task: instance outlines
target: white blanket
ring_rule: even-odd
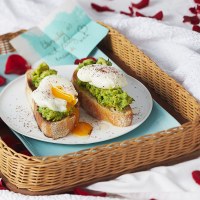
[[[130,18],[125,16],[119,15],[114,15],[116,16],[104,19],[104,22],[119,30],[122,33],[128,37],[130,41],[131,41],[157,63],[159,67],[163,69],[169,75],[174,78],[180,83],[195,97],[200,101],[200,57],[199,53],[200,49],[200,34],[196,32],[179,27],[171,26],[161,23],[153,19],[140,17],[136,18]]]
[[[97,13],[90,8],[90,2],[96,2],[101,5],[107,5],[112,7],[118,12],[126,9],[132,0],[99,0],[89,1],[79,0],[80,3],[87,12],[91,16],[95,19],[99,19],[111,25],[127,36],[128,38],[148,55],[165,71],[179,82],[192,94],[200,100],[200,57],[199,53],[200,41],[200,34],[190,30],[192,26],[187,24],[182,23],[183,15],[191,15],[188,9],[196,4],[191,0],[170,0],[166,1],[156,0],[151,0],[150,6],[140,11],[148,15],[154,15],[158,10],[163,10],[165,18],[162,22],[146,18],[132,18],[112,13]],[[200,159],[195,159],[184,163],[169,167],[158,167],[151,170],[147,171],[124,175],[114,180],[94,184],[88,187],[89,189],[108,192],[110,197],[115,196],[131,199],[143,200],[154,198],[159,200],[182,199],[199,199],[200,193],[200,187],[192,177],[192,171],[196,170],[200,170]],[[0,17],[4,20],[0,20],[0,34],[24,28],[29,28],[36,24],[41,20],[56,6],[62,3],[64,0],[55,1],[51,0],[47,1],[43,0],[20,0],[16,1],[12,0],[0,0]],[[69,195],[60,195],[45,197],[32,197],[16,194],[6,191],[0,191],[0,199],[17,200],[29,200],[58,199],[62,200],[67,199],[95,199],[95,197],[85,197]],[[139,0],[133,1],[138,2]]]

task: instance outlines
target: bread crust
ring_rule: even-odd
[[[95,118],[99,120],[104,120],[109,122],[116,126],[123,127],[129,126],[132,124],[133,114],[132,110],[129,104],[122,112],[114,110],[115,109],[110,109],[99,104],[95,98],[86,90],[82,88],[81,89],[77,83],[77,70],[73,73],[72,82],[73,84],[78,93],[78,96],[80,104],[86,112]]]
[[[79,118],[79,106],[77,103],[76,107],[78,112],[59,121],[54,122],[50,121],[48,121],[42,117],[42,116],[38,111],[38,107],[32,98],[31,94],[33,90],[35,90],[36,89],[32,83],[31,76],[32,70],[28,70],[25,75],[26,79],[26,92],[27,98],[31,107],[36,121],[39,128],[44,134],[46,136],[50,138],[56,139],[61,138],[66,136],[72,131],[76,124]]]

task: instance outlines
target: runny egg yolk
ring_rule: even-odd
[[[74,113],[76,117],[77,121],[74,123],[76,124],[74,129],[72,130],[72,134],[76,135],[77,136],[86,136],[90,135],[91,132],[93,128],[89,123],[84,122],[80,122],[78,121],[79,119],[79,111],[76,107],[74,110]]]
[[[52,94],[57,98],[63,99],[67,101],[71,106],[74,106],[77,102],[77,101],[74,95],[70,94],[67,94],[63,89],[61,86],[52,86],[51,91],[52,89]]]
[[[90,135],[91,132],[93,128],[89,123],[83,122],[78,122],[79,116],[79,112],[77,108],[75,108],[74,113],[76,115],[76,119],[77,119],[75,128],[72,130],[72,134],[76,135],[77,136],[86,136]],[[60,98],[66,100],[67,102],[67,109],[68,109],[73,106],[77,103],[77,101],[74,96],[75,95],[67,94],[60,85],[55,87],[52,86],[52,93],[56,98]]]
[[[89,123],[83,122],[78,122],[76,126],[72,131],[73,134],[77,136],[86,136],[90,135],[91,132],[93,128]]]

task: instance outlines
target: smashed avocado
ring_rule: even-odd
[[[89,58],[85,60],[81,63],[79,63],[78,68],[79,69],[85,66],[94,64],[98,64],[103,65],[112,66],[112,63],[108,60],[103,59],[105,58],[100,57],[100,59],[99,57],[97,61],[96,61],[90,58]]]
[[[83,88],[90,92],[90,94],[96,98],[97,102],[103,106],[111,108],[114,108],[115,110],[122,111],[127,106],[131,104],[134,99],[131,97],[125,92],[120,88],[106,89],[104,89],[98,88],[86,82],[82,82],[82,81],[78,79],[77,82],[78,85]],[[89,65],[94,64],[99,64],[103,65],[112,66],[112,63],[108,60],[103,59],[105,58],[100,57],[96,62],[92,59],[87,59],[83,61],[83,62],[79,64],[78,69],[83,68],[81,67]]]
[[[108,60],[110,59],[106,60],[105,59],[101,57],[99,58],[98,59],[96,63],[97,64],[103,65],[112,66],[112,63]]]
[[[79,63],[78,68],[79,69],[85,66],[89,65],[96,64],[96,63],[93,59],[89,58],[85,60],[81,63]]]
[[[41,80],[47,76],[52,75],[56,75],[57,73],[57,71],[49,68],[49,67],[46,63],[42,63],[32,72],[31,76],[33,85],[37,88],[38,87],[40,82],[41,82]]]
[[[42,116],[44,118],[48,121],[53,121],[53,122],[62,120],[64,118],[69,116],[73,113],[73,109],[71,109],[67,111],[64,112],[54,111],[46,107],[40,107],[39,106],[38,111]]]
[[[122,111],[127,106],[132,103],[133,99],[125,92],[120,88],[108,89],[104,89],[98,88],[86,82],[81,82],[83,81],[78,80],[77,83],[79,86],[89,91],[91,95],[95,97],[98,103],[105,107],[114,108],[115,110]]]

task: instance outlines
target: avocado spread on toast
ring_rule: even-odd
[[[42,62],[32,73],[31,76],[32,82],[36,88],[38,87],[42,79],[46,77],[46,76],[55,75],[57,74],[57,71],[49,68],[49,67],[46,63]],[[64,118],[71,115],[73,113],[73,109],[68,110],[64,112],[54,111],[46,107],[38,107],[38,111],[42,116],[42,117],[48,121],[53,121],[53,122],[62,120]]]
[[[64,112],[55,111],[48,109],[50,108],[44,107],[40,107],[39,106],[38,111],[42,116],[44,118],[48,121],[53,121],[53,122],[62,120],[64,118],[69,116],[73,113],[73,109],[68,110]]]
[[[131,104],[134,99],[127,94],[127,93],[122,90],[122,88],[104,89],[98,88],[94,86],[89,84],[88,82],[84,82],[78,79],[77,82],[78,85],[82,88],[86,89],[92,96],[96,98],[97,102],[103,106],[110,108],[113,108],[118,111],[123,111],[127,106]],[[95,63],[95,61],[91,59],[87,59],[83,61],[83,62],[79,64],[78,69],[83,68],[81,67],[89,65],[94,64],[100,64],[110,66],[113,64],[108,60],[106,60],[102,58],[99,58]]]
[[[44,62],[42,63],[32,72],[31,77],[33,85],[37,88],[39,85],[42,79],[46,77],[47,76],[52,75],[56,75],[57,73],[57,71],[49,68],[49,66],[45,63]]]

